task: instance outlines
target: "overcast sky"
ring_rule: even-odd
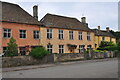
[[[106,26],[110,27],[110,29],[112,29],[116,31],[117,29],[118,31],[118,2],[26,2],[22,1],[24,2],[13,2],[16,3],[19,5],[29,13],[32,15],[32,10],[33,12],[32,8],[34,5],[38,5],[39,9],[38,12],[39,10],[38,14],[39,20],[46,14],[48,13],[60,15],[69,17],[73,17],[79,19],[81,22],[81,17],[84,16],[87,18],[87,23],[88,23],[90,28],[97,28],[97,26],[101,26],[101,29],[106,29]]]

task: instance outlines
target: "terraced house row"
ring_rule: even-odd
[[[31,48],[42,46],[52,53],[79,53],[81,52],[83,48],[88,49],[90,48],[95,49],[98,47],[99,47],[101,41],[103,40],[112,41],[115,43],[116,43],[116,41],[115,37],[111,34],[110,33],[108,28],[107,27],[107,31],[103,31],[99,29],[91,29],[88,27],[88,23],[86,23],[86,17],[82,17],[80,22],[78,19],[69,17],[51,14],[46,14],[39,22],[38,19],[38,7],[35,5],[33,8],[33,16],[28,13],[18,5],[16,4],[9,3],[5,2],[1,2],[2,8],[1,6],[2,12],[2,19],[0,22],[0,53],[4,52],[6,50],[7,44],[9,41],[11,37],[15,38],[18,45],[18,53],[21,53],[21,55],[26,55],[27,53],[26,51],[33,49]]]

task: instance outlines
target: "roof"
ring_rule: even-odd
[[[3,2],[2,3],[2,21],[11,22],[21,23],[30,24],[37,24],[38,26],[39,22],[39,21],[32,16],[19,6],[19,5],[11,3]]]
[[[88,28],[88,24],[86,23],[81,23],[78,19],[64,16],[56,15],[47,13],[40,21],[42,25],[46,26],[44,27],[57,28],[70,29],[80,30],[91,31],[92,31],[92,30]]]
[[[95,36],[106,36],[110,37],[115,38],[114,34],[113,36],[112,33],[109,32],[104,30],[93,29],[93,30],[95,34]]]

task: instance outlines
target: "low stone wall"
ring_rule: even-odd
[[[80,53],[72,53],[58,54],[50,54],[46,56],[42,59],[36,59],[30,56],[22,56],[8,57],[3,57],[2,60],[2,67],[12,67],[19,66],[34,65],[40,64],[51,63],[57,62],[68,61],[80,60],[87,59],[95,59],[106,58],[113,57],[113,53],[109,52],[111,53],[106,53],[106,57],[104,53],[93,53],[91,57],[89,56],[84,55],[86,54]]]
[[[54,54],[54,61],[57,62],[64,61],[68,61],[79,60],[84,59],[84,54],[78,53],[67,53],[63,54]]]
[[[108,52],[104,52],[104,53],[99,52],[93,53],[93,58],[96,58],[94,59],[99,58],[113,58],[115,54],[115,53],[111,51],[111,53],[109,50]]]
[[[12,67],[19,66],[32,65],[43,64],[47,63],[54,62],[53,55],[48,55],[46,56],[42,59],[36,59],[30,56],[22,56],[8,57],[3,57],[2,60],[2,67]]]

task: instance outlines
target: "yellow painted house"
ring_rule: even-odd
[[[49,14],[47,14],[39,21],[41,22],[40,33],[41,37],[40,42],[41,45],[46,48],[52,53],[80,53],[84,47],[85,49],[92,48],[94,49],[95,48],[94,43],[94,31],[90,29],[89,28],[87,23],[86,22],[86,18],[84,17],[81,18],[81,23],[78,19],[64,16],[57,15],[51,14],[47,13]]]
[[[115,36],[112,35],[109,31],[109,27],[106,27],[106,30],[100,30],[100,26],[98,26],[98,29],[93,29],[93,30],[95,34],[95,49],[97,49],[100,45],[101,41],[106,41],[111,42],[111,41],[115,44],[116,44],[116,40]]]

